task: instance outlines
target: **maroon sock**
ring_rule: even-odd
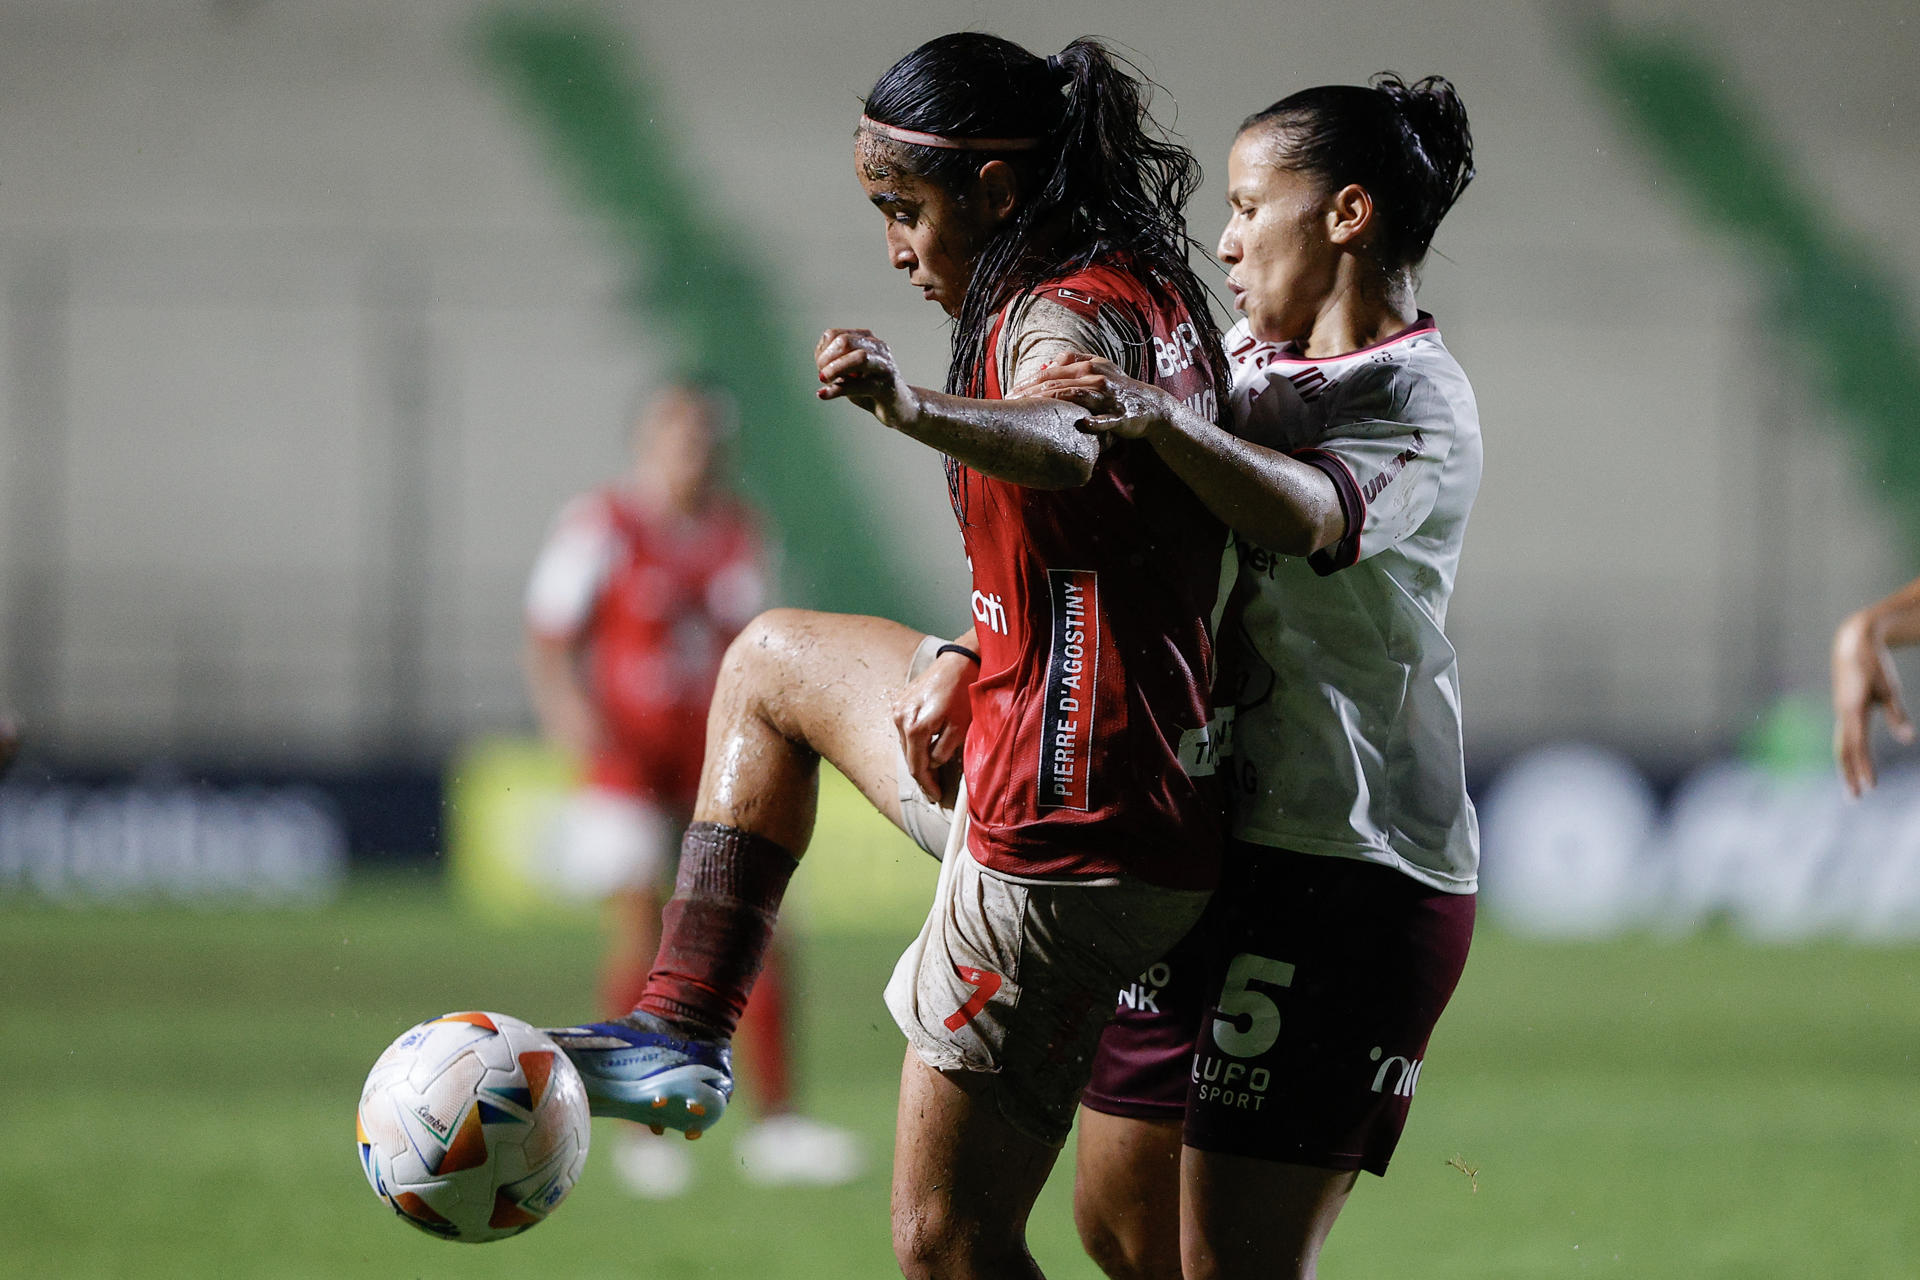
[[[785,848],[752,832],[715,823],[691,823],[684,837],[675,890],[663,912],[661,946],[637,1009],[688,1028],[703,1037],[731,1038],[767,951],[779,905],[797,861]]]

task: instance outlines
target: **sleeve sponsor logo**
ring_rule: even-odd
[[[1424,453],[1424,436],[1415,428],[1411,444],[1400,452],[1376,475],[1369,480],[1362,490],[1362,498],[1370,505],[1404,469],[1409,463]]]
[[[1052,608],[1052,639],[1043,704],[1038,796],[1041,808],[1088,809],[1098,642],[1097,575],[1094,571],[1049,569],[1049,586]]]

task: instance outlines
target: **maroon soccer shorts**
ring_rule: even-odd
[[[1140,1119],[1184,1119],[1184,1142],[1198,1149],[1324,1168],[1385,1172],[1419,1083],[1428,1039],[1464,968],[1474,920],[1474,896],[1437,892],[1388,867],[1349,859],[1304,855],[1235,841],[1229,847],[1223,881],[1203,919],[1173,952],[1121,994],[1116,1017],[1104,1032],[1083,1104],[1096,1111]]]

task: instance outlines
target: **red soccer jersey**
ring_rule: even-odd
[[[1179,763],[1181,739],[1207,724],[1212,667],[1210,623],[1226,529],[1144,441],[1113,441],[1086,485],[1057,491],[1031,489],[956,467],[953,491],[973,578],[973,609],[982,662],[971,696],[973,717],[965,749],[971,852],[987,868],[1018,875],[1095,876],[1124,872],[1167,887],[1209,888],[1217,879],[1220,841],[1217,806]],[[1035,293],[1093,317],[1105,306],[1131,316],[1152,347],[1148,377],[1177,397],[1212,412],[1212,396],[1194,327],[1177,301],[1160,300],[1124,270],[1102,264],[1044,285]],[[1008,312],[1001,311],[987,351],[984,386],[987,398],[1000,398],[999,349]]]
[[[585,496],[564,513],[535,571],[529,606],[536,628],[584,641],[587,683],[609,739],[589,764],[594,783],[654,799],[677,808],[692,805],[701,766],[707,712],[726,646],[760,607],[763,594],[760,548],[752,519],[742,505],[722,501],[693,517],[650,517],[614,489]]]

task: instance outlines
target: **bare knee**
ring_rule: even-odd
[[[895,1256],[903,1277],[907,1280],[927,1280],[943,1274],[942,1264],[954,1250],[950,1227],[945,1223],[930,1221],[924,1212],[917,1208],[905,1214],[896,1211],[893,1224],[892,1239]]]
[[[724,656],[717,688],[719,692],[761,692],[776,689],[793,673],[800,654],[808,647],[809,620],[817,615],[798,609],[780,608],[766,611],[753,618],[731,642]]]
[[[1190,1196],[1190,1219],[1183,1243],[1186,1280],[1315,1280],[1320,1252],[1353,1187],[1358,1174],[1205,1152],[1187,1163],[1183,1188]]]
[[[1181,1280],[1182,1275],[1177,1238],[1166,1241],[1146,1224],[1133,1221],[1118,1221],[1105,1214],[1103,1206],[1087,1204],[1076,1198],[1075,1221],[1083,1248],[1089,1257],[1110,1280]]]
[[[807,698],[822,694],[822,681],[811,677],[809,657],[819,649],[818,620],[826,616],[802,610],[785,608],[766,611],[754,618],[731,642],[723,658],[712,701],[711,721],[725,729],[755,720],[796,745],[806,749]]]
[[[893,1243],[897,1263],[905,1280],[974,1280],[1027,1274],[1032,1264],[1021,1233],[995,1229],[978,1221],[964,1222],[936,1206],[922,1204],[904,1212],[896,1210],[893,1227]]]
[[[1266,1249],[1224,1257],[1205,1248],[1187,1250],[1183,1271],[1176,1273],[1186,1280],[1265,1280],[1317,1280],[1318,1245],[1294,1250],[1280,1248],[1270,1252]]]
[[[891,1199],[892,1245],[902,1275],[909,1280],[923,1280],[952,1275],[955,1261],[965,1253],[966,1234],[951,1198],[951,1186],[931,1188],[921,1181],[901,1178],[899,1157]]]
[[[1261,1280],[1317,1280],[1317,1260],[1309,1258],[1273,1256],[1262,1256],[1253,1270],[1248,1269],[1249,1260],[1244,1258],[1228,1260],[1203,1250],[1197,1253],[1189,1250],[1182,1274],[1185,1280],[1251,1280],[1257,1276]]]
[[[1082,1108],[1074,1188],[1074,1218],[1084,1250],[1111,1280],[1181,1280],[1180,1237],[1180,1168],[1182,1148],[1179,1121],[1152,1121],[1118,1116]]]
[[[892,1199],[892,1234],[896,1260],[906,1280],[1013,1280],[1024,1277],[1040,1279],[1025,1242],[1025,1213],[989,1190],[973,1187],[964,1170],[953,1167],[968,1164],[964,1157],[950,1162],[937,1179],[896,1179]],[[1044,1181],[1044,1165],[1040,1167],[1038,1180]]]

